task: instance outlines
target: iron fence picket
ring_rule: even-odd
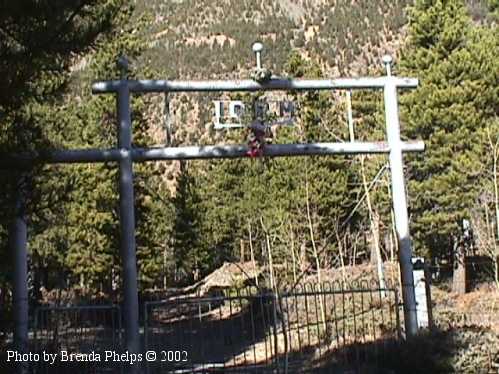
[[[86,305],[82,306],[44,306],[36,308],[34,312],[33,339],[32,347],[35,353],[57,353],[57,359],[53,365],[42,360],[31,365],[31,373],[36,374],[51,373],[49,374],[68,373],[68,364],[72,373],[76,374],[113,373],[117,374],[123,372],[123,364],[113,362],[105,362],[105,350],[120,352],[121,348],[120,343],[122,339],[115,339],[116,333],[121,334],[121,315],[119,305]],[[90,355],[94,353],[100,357],[101,361],[87,362],[62,362],[62,351],[73,353],[81,353]]]

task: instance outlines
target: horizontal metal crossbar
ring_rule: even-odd
[[[153,80],[134,80],[124,81],[116,80],[95,82],[92,86],[92,90],[93,94],[117,92],[123,83],[128,84],[130,92],[190,92],[233,91],[256,91],[279,90],[332,90],[382,88],[389,84],[402,88],[414,88],[418,86],[418,79],[387,76],[384,77],[364,77],[354,78],[320,79],[312,80],[306,79],[300,80],[276,78],[263,83],[259,83],[253,80],[227,80],[185,81]]]
[[[37,307],[36,310],[39,311],[59,311],[61,312],[66,311],[72,311],[76,310],[80,311],[91,310],[101,310],[120,309],[119,305],[111,304],[106,304],[102,305],[68,305],[62,306],[58,305]]]
[[[30,153],[24,154],[5,155],[0,158],[0,168],[15,168],[21,166],[28,166],[34,163],[82,163],[115,162],[130,156],[134,162],[141,162],[159,160],[208,159],[243,158],[248,157],[248,147],[244,145],[209,145],[207,146],[191,146],[156,148],[136,148],[131,150],[109,149],[105,150],[93,149],[69,150],[59,150],[37,154]],[[314,155],[359,154],[377,154],[390,152],[390,148],[387,142],[345,142],[341,143],[318,143],[296,144],[270,144],[265,146],[263,156],[268,157],[280,157]],[[424,151],[424,141],[412,141],[410,142],[401,142],[402,152],[417,152]]]

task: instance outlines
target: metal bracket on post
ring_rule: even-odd
[[[409,230],[408,214],[403,165],[402,142],[400,138],[400,129],[398,109],[397,87],[395,83],[396,78],[391,76],[391,64],[392,60],[391,56],[383,56],[383,62],[385,66],[388,79],[384,87],[384,99],[387,135],[388,143],[390,147],[389,160],[391,171],[392,196],[395,221],[395,226],[397,233],[399,245],[399,258],[402,289],[405,329],[407,339],[417,334],[418,326],[412,262],[412,245]]]

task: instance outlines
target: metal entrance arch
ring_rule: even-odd
[[[417,79],[396,77],[391,75],[390,60],[384,59],[387,69],[387,76],[343,79],[302,80],[271,78],[263,82],[251,80],[174,81],[162,80],[127,80],[125,68],[121,80],[95,82],[92,87],[93,94],[113,93],[117,96],[118,128],[118,147],[110,149],[61,150],[40,154],[17,154],[3,155],[0,161],[0,168],[11,168],[28,167],[34,163],[78,163],[119,162],[119,186],[121,253],[123,262],[124,316],[125,343],[123,349],[131,353],[141,352],[140,340],[135,231],[133,175],[133,162],[165,160],[228,158],[247,158],[247,146],[207,146],[148,148],[144,149],[132,148],[132,128],[130,108],[130,94],[138,93],[202,92],[292,90],[298,91],[329,90],[383,89],[387,142],[355,142],[269,145],[265,147],[264,156],[270,157],[347,154],[371,154],[388,153],[391,173],[392,198],[397,235],[400,244],[399,259],[401,274],[405,329],[408,338],[417,334],[417,318],[411,259],[412,247],[409,231],[406,193],[403,169],[403,152],[424,151],[424,142],[405,142],[400,139],[397,90],[401,88],[415,88],[419,84]],[[10,231],[11,245],[14,261],[13,301],[15,313],[15,346],[19,352],[26,352],[28,339],[27,250],[27,231],[22,188],[18,188],[17,211]],[[137,373],[141,370],[136,364],[129,368],[128,373]]]

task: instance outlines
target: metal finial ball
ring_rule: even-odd
[[[393,59],[391,55],[384,55],[382,58],[383,63],[386,64],[391,64],[393,61]]]
[[[252,47],[253,52],[258,53],[256,52],[261,52],[263,49],[263,44],[260,42],[255,42]]]
[[[124,56],[120,56],[117,61],[117,64],[118,68],[125,70],[128,70],[129,67],[129,63],[128,59]]]

